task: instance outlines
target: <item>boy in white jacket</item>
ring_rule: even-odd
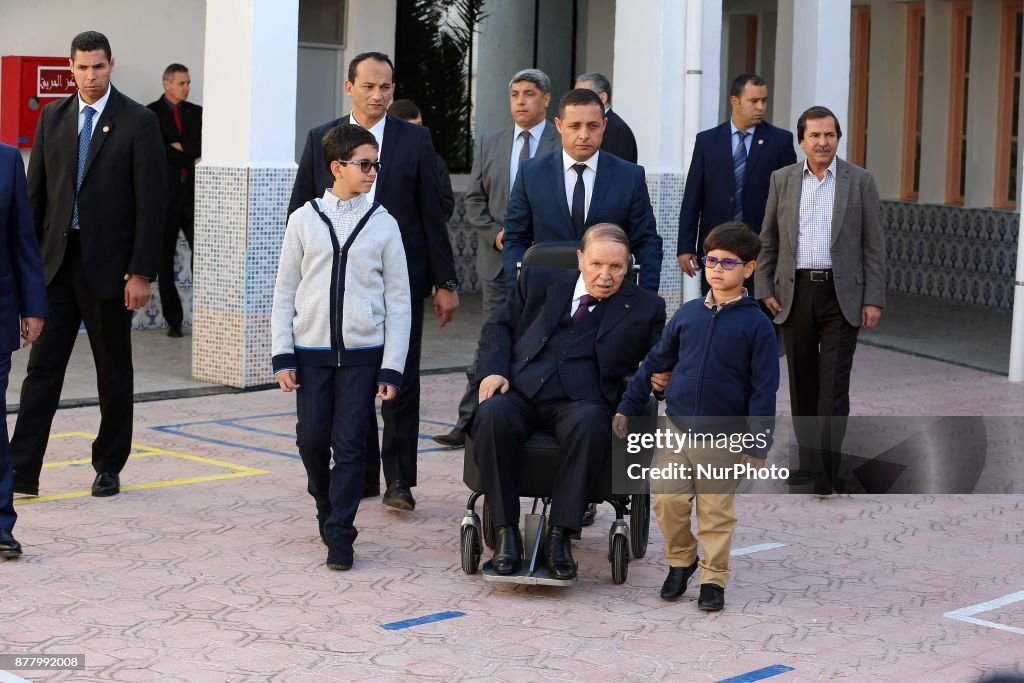
[[[406,257],[398,224],[379,203],[370,204],[366,197],[379,172],[378,145],[371,132],[349,123],[331,129],[323,138],[323,153],[335,182],[320,199],[312,200],[289,216],[280,260],[272,311],[272,349],[274,374],[283,392],[297,391],[297,444],[308,477],[308,490],[316,503],[321,538],[328,547],[327,567],[338,570],[349,570],[353,564],[354,520],[363,485],[367,431],[375,399],[393,400],[400,388],[408,348],[411,319],[411,298]]]

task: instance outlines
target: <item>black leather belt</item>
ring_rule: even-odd
[[[798,279],[807,280],[814,282],[825,282],[829,281],[833,278],[831,269],[818,270],[804,269],[797,269],[796,274]]]

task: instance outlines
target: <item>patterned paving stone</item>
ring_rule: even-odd
[[[987,671],[1021,669],[1024,635],[946,618],[945,613],[1024,590],[1024,497],[989,495],[856,496],[820,502],[804,496],[740,495],[734,549],[779,542],[779,547],[733,558],[725,612],[708,615],[696,609],[697,583],[675,604],[657,597],[666,570],[655,525],[647,557],[632,561],[626,585],[611,584],[606,531],[614,516],[606,505],[575,547],[581,578],[569,589],[488,584],[460,570],[457,532],[467,493],[461,481],[462,451],[443,451],[427,438],[420,440],[422,474],[415,513],[398,513],[367,499],[360,505],[355,567],[349,572],[329,572],[294,443],[293,398],[274,391],[141,404],[136,415],[136,454],[124,472],[123,485],[140,487],[108,500],[89,497],[88,437],[55,439],[42,480],[43,498],[19,500],[18,537],[27,548],[24,558],[0,563],[0,653],[87,653],[85,672],[15,672],[32,681],[652,681],[716,681],[781,663],[794,669],[769,681],[968,681]],[[1024,389],[1000,377],[864,346],[855,360],[852,403],[857,415],[974,414],[1024,415]],[[423,435],[447,432],[465,377],[457,373],[424,377]],[[59,412],[54,433],[94,430],[98,411],[84,408]],[[1024,629],[1024,601],[977,615],[997,625]],[[453,610],[465,616],[391,631],[381,625]],[[788,410],[788,393],[782,387],[779,410]]]

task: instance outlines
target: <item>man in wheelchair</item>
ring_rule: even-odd
[[[666,320],[665,301],[626,279],[631,261],[627,233],[613,224],[598,224],[585,231],[578,253],[579,271],[535,267],[524,269],[508,300],[483,327],[480,340],[479,403],[472,429],[474,452],[496,533],[492,566],[500,576],[518,573],[524,552],[519,527],[519,494],[517,484],[520,445],[538,428],[550,430],[566,454],[552,484],[550,528],[544,548],[547,568],[554,579],[573,580],[577,569],[571,553],[570,536],[580,529],[589,487],[605,466],[611,447],[611,420],[620,397],[622,378],[633,371],[659,339]]]

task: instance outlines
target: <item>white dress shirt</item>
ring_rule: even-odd
[[[384,129],[386,120],[386,115],[373,126],[368,129],[377,141],[378,147],[378,160],[382,159]],[[377,183],[380,173],[374,179],[372,187],[366,194],[367,201],[372,205],[375,200],[375,196]],[[350,123],[366,128],[356,118],[355,112],[350,112]]]
[[[88,106],[95,110],[92,120],[92,131],[90,131],[90,135],[94,134],[100,117],[105,107],[110,95],[111,90],[109,84],[106,93],[95,103],[90,105],[84,102],[79,93],[78,100],[79,110],[77,128],[77,132],[80,134],[84,125],[85,119],[84,108]]]
[[[799,223],[797,245],[795,260],[797,269],[809,269],[820,270],[832,268],[830,249],[831,241],[831,231],[836,183],[835,176],[837,165],[835,156],[826,170],[823,179],[819,181],[805,160],[803,167],[799,212]]]
[[[584,279],[582,273],[581,273],[577,280],[570,308],[570,317],[573,316],[580,305],[580,300],[582,296],[589,293],[586,288]],[[588,307],[588,310],[592,313],[597,304],[596,302]]]
[[[563,156],[564,177],[567,202],[571,215],[574,192],[578,175],[572,167],[578,163],[584,163],[587,167],[583,172],[583,179],[585,192],[584,201],[584,221],[589,213],[598,164],[600,151],[595,152],[593,156],[583,162],[578,162],[568,155],[563,148],[562,158]]]
[[[511,153],[510,160],[509,191],[511,191],[516,179],[520,162],[519,159],[523,144],[522,133],[525,129],[518,126],[514,126],[514,136]],[[530,147],[529,150],[529,158],[533,158],[537,151],[540,139],[546,124],[546,119],[542,121],[528,130]]]

